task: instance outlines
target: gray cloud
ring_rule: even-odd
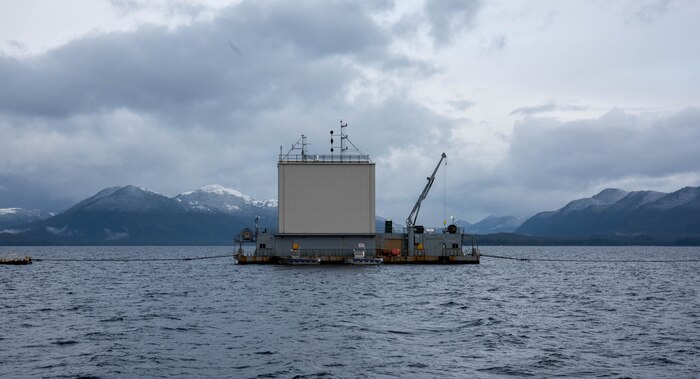
[[[671,191],[689,185],[700,185],[700,152],[695,145],[700,138],[700,108],[690,108],[667,115],[634,114],[615,109],[597,118],[564,122],[549,118],[527,118],[516,123],[514,132],[510,139],[508,155],[491,166],[472,164],[468,154],[462,154],[464,161],[455,163],[453,156],[451,165],[461,165],[461,175],[456,176],[447,169],[452,207],[448,212],[472,221],[489,214],[530,216],[539,211],[559,208],[572,199],[589,196],[607,187],[617,186],[627,190],[649,189]],[[431,203],[434,209],[441,209],[439,195],[440,183],[436,182],[438,193]]]
[[[696,163],[700,160],[700,151],[690,141],[700,141],[700,109],[690,108],[670,116],[658,118],[637,116],[618,110],[614,110],[597,119],[581,120],[563,123],[550,119],[527,119],[516,124],[509,155],[510,174],[520,182],[537,188],[586,187],[594,183],[603,183],[627,177],[661,177],[675,174],[700,172]]]
[[[589,109],[589,107],[580,105],[568,104],[562,104],[554,102],[548,102],[543,104],[535,106],[521,107],[513,110],[510,114],[513,115],[531,115],[559,110],[572,111],[581,111]]]
[[[44,228],[49,232],[56,235],[63,236],[72,236],[73,232],[67,229],[67,226],[61,227],[62,228],[48,226],[48,227]]]
[[[35,174],[29,174],[11,169],[3,168],[0,172],[0,185],[3,188],[0,192],[0,208],[4,208],[17,207],[29,209],[41,209],[45,211],[57,211],[67,209],[73,202],[67,198],[64,186],[52,187],[49,182],[44,182]],[[10,159],[5,157],[12,153],[4,151],[1,156],[3,160]]]
[[[700,175],[700,171],[694,163],[700,159],[700,155],[694,145],[700,136],[700,110],[693,108],[667,116],[640,116],[616,110],[595,119],[564,122],[543,118],[528,118],[516,124],[508,155],[492,166],[474,164],[467,144],[452,141],[452,131],[459,127],[455,122],[437,115],[429,110],[398,98],[390,98],[378,103],[365,103],[341,106],[339,113],[351,115],[350,138],[363,150],[372,154],[377,162],[377,197],[378,211],[389,217],[404,217],[423,185],[426,172],[431,171],[441,152],[448,151],[450,166],[443,170],[434,191],[425,204],[425,217],[430,220],[441,219],[442,199],[442,180],[450,187],[447,215],[502,214],[530,215],[537,211],[550,208],[553,202],[563,204],[572,199],[590,194],[621,181],[627,181],[630,189],[649,189],[646,183],[664,181],[671,188],[689,185],[683,181],[673,185],[673,175]],[[300,129],[311,132],[314,151],[324,152],[325,142],[321,137],[327,136],[330,121],[336,115],[332,110],[311,115],[318,120]],[[261,189],[274,180],[274,161],[269,160],[265,169],[255,165],[239,177],[249,180],[260,176],[261,171],[268,171],[270,176],[258,184]],[[266,152],[267,148],[262,148],[261,163]],[[301,133],[298,127],[291,134]],[[301,114],[293,118],[303,119]]]
[[[481,2],[427,2],[423,13],[383,24],[377,14],[391,8],[391,3],[324,2],[322,7],[315,2],[243,2],[219,12],[213,19],[199,19],[173,28],[141,27],[131,32],[92,34],[40,55],[17,58],[0,55],[0,186],[0,207],[15,206],[59,210],[108,186],[134,184],[171,195],[214,183],[236,188],[259,199],[276,197],[276,157],[280,143],[286,148],[304,132],[310,139],[312,152],[327,153],[329,129],[337,129],[339,118],[350,122],[350,139],[377,162],[377,207],[379,214],[403,221],[443,150],[449,159],[421,213],[428,224],[442,217],[442,174],[449,190],[447,214],[474,221],[492,213],[528,215],[625,180],[630,189],[644,189],[648,183],[673,182],[676,175],[687,175],[678,187],[691,184],[687,178],[700,174],[693,164],[699,157],[695,147],[700,116],[696,107],[665,117],[615,111],[598,118],[565,122],[537,116],[557,111],[592,110],[584,106],[552,101],[514,109],[510,115],[520,117],[511,136],[506,125],[497,129],[480,114],[481,108],[500,108],[492,102],[476,109],[468,98],[446,102],[456,110],[468,110],[477,121],[450,119],[412,100],[408,82],[435,74],[435,65],[400,53],[394,43],[427,25],[437,48],[453,40],[456,34],[473,28]],[[510,33],[508,39],[493,39],[494,47],[510,45],[514,53],[518,42]],[[482,35],[472,41],[476,50],[490,41]],[[573,92],[558,98],[582,98],[595,101]],[[460,88],[458,93],[475,93],[471,88]],[[498,152],[489,143],[504,145]]]
[[[473,28],[476,16],[483,5],[480,0],[426,0],[424,11],[428,22],[430,26],[430,33],[436,46],[443,46],[450,43],[455,33]]]
[[[240,55],[242,54],[242,51],[230,40],[228,40],[227,43],[230,48],[236,53]]]
[[[484,52],[489,53],[497,53],[506,50],[508,43],[508,37],[502,34],[494,36],[482,42]]]
[[[14,49],[23,50],[27,49],[26,48],[26,46],[20,42],[16,40],[5,40],[4,43],[8,46]]]
[[[7,112],[54,117],[124,107],[135,110],[172,115],[177,119],[197,123],[186,116],[194,114],[218,114],[239,109],[250,110],[284,106],[288,99],[310,102],[342,95],[343,88],[357,76],[356,69],[343,62],[346,57],[357,59],[365,64],[395,62],[400,58],[386,52],[387,37],[362,7],[351,2],[335,2],[321,8],[307,3],[255,3],[245,2],[225,12],[212,22],[199,22],[173,30],[156,27],[142,28],[133,33],[115,33],[86,37],[27,61],[0,56],[0,77],[4,78],[0,93],[0,109]],[[232,39],[240,51],[246,51],[246,55],[232,56],[229,43]],[[403,58],[403,64],[409,66],[410,62]]]
[[[176,0],[160,1],[162,2],[152,1],[124,0],[108,0],[109,4],[123,17],[128,16],[142,12],[147,12],[166,15],[172,17],[183,17],[187,19],[194,19],[201,16],[207,12],[207,8],[203,5],[193,4],[192,2]]]
[[[644,1],[640,1],[634,2],[632,6],[635,7],[631,13],[632,19],[644,25],[648,25],[658,18],[661,17],[669,11],[670,0],[646,0]]]
[[[22,59],[0,56],[0,133],[9,137],[0,141],[0,177],[10,190],[0,196],[0,203],[23,206],[34,197],[36,206],[56,211],[107,186],[139,184],[170,195],[211,183],[228,185],[262,198],[275,197],[275,145],[291,143],[302,133],[315,137],[315,147],[323,154],[328,131],[341,117],[350,121],[354,143],[370,153],[384,154],[388,142],[397,143],[411,142],[409,137],[450,122],[397,94],[375,99],[360,97],[350,102],[346,98],[350,85],[363,86],[364,80],[360,67],[369,67],[394,76],[402,73],[428,75],[434,70],[429,65],[389,52],[387,32],[370,17],[373,11],[386,9],[386,3],[367,6],[349,2],[327,2],[323,8],[311,3],[245,2],[226,10],[213,20],[196,22],[172,30],[159,27],[143,27],[133,32],[90,35],[38,56]],[[22,187],[35,189],[21,194]],[[51,200],[39,193],[52,193]]]
[[[465,110],[470,108],[476,104],[474,101],[468,100],[454,100],[449,102],[450,105],[457,110]]]

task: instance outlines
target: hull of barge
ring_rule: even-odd
[[[480,257],[477,253],[476,255],[435,256],[407,256],[385,257],[382,264],[386,265],[397,264],[417,264],[421,265],[440,264],[480,264]],[[269,264],[284,264],[284,258],[275,256],[266,256],[244,255],[239,255],[236,255],[237,264],[247,265],[246,264],[260,265]],[[344,265],[346,257],[342,256],[326,256],[321,258],[320,265]]]
[[[312,259],[320,259],[320,265],[345,264],[357,254],[358,246],[362,246],[366,258],[382,258],[382,264],[480,264],[480,254],[475,244],[463,248],[463,240],[468,237],[460,233],[438,233],[425,233],[419,236],[402,233],[380,233],[373,235],[286,235],[266,233],[259,233],[254,251],[245,252],[241,247],[235,256],[238,264],[286,264],[291,256]],[[409,248],[412,244],[414,249]]]

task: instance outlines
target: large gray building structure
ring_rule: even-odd
[[[375,166],[368,157],[360,156],[281,156],[278,165],[278,193],[279,205],[278,224],[278,234],[295,234],[314,235],[321,234],[366,235],[375,233]]]

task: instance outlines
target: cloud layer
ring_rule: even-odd
[[[276,197],[276,161],[280,144],[285,150],[304,132],[316,153],[326,153],[330,147],[328,130],[337,128],[339,120],[350,121],[350,139],[377,162],[377,208],[380,215],[403,221],[443,151],[448,154],[448,166],[443,168],[422,213],[426,223],[437,223],[450,214],[473,222],[489,214],[526,216],[540,210],[556,208],[576,196],[588,196],[607,186],[665,190],[700,184],[696,143],[700,138],[700,112],[695,94],[700,85],[689,62],[697,61],[691,50],[684,57],[678,49],[668,49],[668,61],[655,54],[654,59],[642,60],[634,37],[643,36],[652,44],[680,33],[676,25],[694,29],[682,17],[692,18],[695,8],[681,12],[668,4],[633,7],[620,16],[594,5],[572,5],[555,10],[529,5],[515,11],[497,2],[465,1],[431,1],[411,3],[337,1],[323,2],[244,1],[214,10],[182,2],[161,11],[180,21],[138,25],[130,30],[94,31],[34,55],[0,55],[0,205],[59,210],[108,186],[134,184],[172,195],[216,182],[260,198]],[[587,13],[619,23],[616,36],[630,34],[630,54],[618,58],[620,65],[604,71],[614,61],[579,41],[578,29],[564,29],[559,18]],[[119,15],[127,18],[149,8],[142,3],[113,1]],[[651,88],[637,97],[640,108],[631,109],[623,83]],[[558,37],[550,51],[541,47],[543,38]],[[11,35],[5,45],[15,49],[25,44]],[[601,51],[625,51],[600,41]],[[577,46],[561,61],[562,46]],[[609,77],[619,77],[620,86],[611,84]]]
[[[613,110],[597,118],[563,122],[553,118],[526,118],[516,123],[507,154],[489,173],[482,173],[460,183],[459,187],[476,194],[476,200],[469,206],[484,207],[484,212],[524,214],[531,215],[532,209],[546,210],[559,208],[573,198],[589,196],[606,187],[617,186],[632,190],[653,188],[665,191],[672,191],[687,185],[700,185],[700,170],[696,164],[700,159],[700,152],[693,143],[700,140],[700,108],[689,108],[669,115],[637,115],[619,110]]]
[[[400,123],[404,131],[417,130],[431,113],[409,100],[393,95],[379,99],[366,100],[360,97],[350,102],[347,98],[350,87],[360,82],[360,93],[370,89],[362,70],[384,70],[388,76],[423,68],[421,63],[389,51],[390,36],[370,16],[379,9],[352,2],[337,1],[320,8],[317,3],[245,2],[227,9],[213,19],[172,29],[165,27],[143,27],[135,31],[90,35],[29,59],[0,56],[0,75],[4,84],[0,89],[0,128],[5,136],[0,172],[8,183],[26,179],[41,188],[53,188],[73,199],[108,185],[135,182],[171,193],[218,181],[268,196],[273,195],[275,145],[294,141],[300,133],[325,136],[341,117],[352,116],[358,123],[355,133],[376,130],[376,135],[356,139],[371,151],[377,136],[386,141],[394,124]]]

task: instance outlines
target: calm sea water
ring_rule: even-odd
[[[29,266],[0,266],[0,377],[161,377],[184,376],[225,377],[498,377],[502,376],[569,377],[699,377],[700,371],[700,263],[596,263],[601,259],[644,260],[700,259],[699,248],[617,247],[482,247],[482,253],[525,257],[587,259],[591,262],[527,262],[482,258],[482,265],[456,266],[308,267],[261,266],[237,266],[231,258],[193,261],[144,262],[37,262]],[[231,253],[231,247],[45,247],[37,248],[0,248],[0,257],[10,252],[28,253],[37,258],[100,258],[188,257]]]

